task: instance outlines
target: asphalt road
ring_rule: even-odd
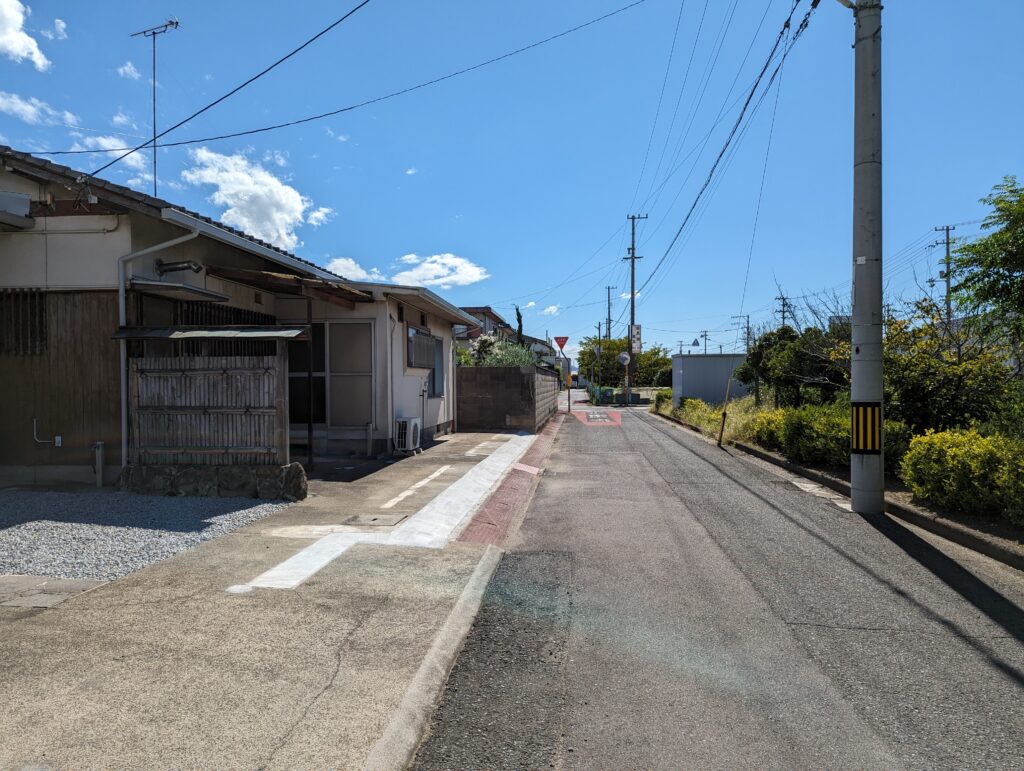
[[[634,408],[624,412],[621,426],[565,420],[519,535],[493,579],[416,760],[419,768],[730,768],[859,767],[1021,768],[1024,759],[1024,575],[940,539],[883,518],[867,519],[796,487],[765,464],[729,452]]]

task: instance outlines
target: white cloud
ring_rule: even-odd
[[[288,159],[289,155],[288,151],[269,150],[264,153],[263,160],[266,163],[272,163],[280,167],[285,167],[288,163]]]
[[[12,60],[19,63],[28,58],[39,72],[48,70],[52,64],[41,51],[36,40],[24,31],[24,21],[30,11],[18,0],[0,0],[0,53]]]
[[[139,72],[131,61],[126,61],[123,65],[119,66],[116,71],[122,77],[133,80],[139,80],[141,76]]]
[[[346,134],[340,134],[336,136],[337,141],[342,142],[348,142],[350,138],[350,136]]]
[[[551,316],[555,316],[559,314],[560,310],[559,305],[549,305],[541,311],[541,315]]]
[[[407,168],[404,173],[410,176],[414,175],[418,173],[418,169],[414,167],[410,167],[412,168]]]
[[[307,223],[315,227],[319,227],[324,224],[336,214],[333,208],[321,206],[310,213],[306,219]]]
[[[524,305],[525,309],[529,309],[534,307],[536,306],[536,302],[535,301],[531,301]]]
[[[99,136],[81,136],[74,144],[71,149],[76,150],[93,150],[106,153],[109,157],[117,158],[124,154],[126,145],[124,137],[97,135]],[[139,173],[146,168],[148,163],[147,158],[140,150],[125,157],[120,162],[127,168]]]
[[[182,172],[181,179],[192,185],[215,185],[216,189],[209,199],[215,205],[227,207],[221,217],[223,222],[285,249],[294,249],[300,242],[294,230],[304,222],[307,209],[312,208],[312,201],[257,163],[250,160],[243,154],[223,155],[202,147],[189,152],[194,166]]]
[[[50,40],[65,40],[68,38],[67,31],[67,23],[57,17],[54,21],[53,29],[48,29],[40,30],[40,34],[44,37]]]
[[[385,276],[376,268],[373,268],[368,271],[360,265],[354,259],[346,257],[334,259],[328,263],[327,270],[348,279],[363,281],[361,280],[380,281],[385,280]]]
[[[0,112],[12,116],[32,125],[66,125],[75,126],[78,122],[78,117],[67,111],[56,110],[46,103],[34,97],[23,98],[16,94],[0,91]]]
[[[453,286],[466,286],[490,278],[486,269],[465,258],[448,253],[423,257],[413,254],[403,255],[398,262],[413,266],[393,275],[392,280],[400,284],[427,286],[436,286],[442,289],[449,289]]]
[[[627,300],[630,298],[630,293],[626,292],[624,292],[620,294],[620,299]],[[641,292],[636,292],[635,295],[638,299],[641,296]]]
[[[117,113],[111,118],[111,124],[117,127],[137,129],[137,125],[129,114],[126,113],[123,109],[119,109]]]

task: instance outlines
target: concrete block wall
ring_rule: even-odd
[[[457,370],[457,401],[458,429],[464,431],[510,429],[536,432],[557,408],[557,378],[546,374],[533,367],[462,367]]]

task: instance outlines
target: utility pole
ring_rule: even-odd
[[[636,224],[638,220],[646,220],[648,215],[631,215],[627,216],[631,224],[631,245],[629,249],[629,254],[625,259],[630,260],[630,319],[629,332],[627,336],[629,349],[631,358],[626,370],[626,407],[630,405],[630,384],[636,370],[636,357],[640,351],[633,351],[633,340],[635,325],[635,301],[636,297],[635,282],[635,264],[637,259],[643,259],[636,254]]]
[[[709,330],[703,330],[699,336],[704,340],[704,355],[707,355],[708,331]]]
[[[598,321],[597,328],[597,344],[594,350],[595,357],[597,362],[597,402],[600,403],[601,386],[603,365],[601,344],[602,336],[602,324]],[[593,367],[592,374],[593,376]]]
[[[944,263],[945,269],[940,274],[940,278],[944,279],[946,284],[945,299],[946,324],[950,331],[952,331],[951,277],[951,241],[950,232],[956,229],[954,225],[946,225],[934,228],[938,232],[945,231],[945,236],[943,240],[936,241],[934,245],[945,245],[945,254]]]
[[[683,355],[683,351],[684,341],[680,340],[678,341],[679,351],[679,355]]]
[[[787,312],[792,307],[790,301],[784,294],[780,292],[780,295],[773,298],[781,302],[781,321],[782,327],[786,325]]]
[[[881,0],[839,0],[853,9],[855,21],[855,64],[853,262],[852,350],[851,363],[851,502],[854,512],[878,515],[884,512],[884,448],[882,344],[883,336],[882,235],[882,175]]]
[[[730,318],[737,321],[744,320],[745,322],[744,326],[745,330],[745,351],[749,353],[751,343],[750,326],[750,318],[749,313],[745,315],[735,315]]]
[[[612,328],[611,313],[612,301],[611,292],[617,287],[611,286],[606,286],[607,294],[607,311],[605,331],[606,336],[610,341]]]
[[[150,38],[152,42],[152,130],[153,134],[152,145],[153,195],[157,197],[157,119],[156,115],[157,93],[157,36],[179,27],[179,21],[173,17],[163,24],[134,33],[130,37],[142,36]]]

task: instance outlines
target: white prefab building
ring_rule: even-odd
[[[738,367],[745,362],[745,354],[675,354],[673,358],[672,378],[673,402],[677,407],[683,398],[696,398],[712,404],[718,404],[724,401],[728,381],[730,399],[746,395],[749,391],[748,387],[736,380],[733,374]]]

